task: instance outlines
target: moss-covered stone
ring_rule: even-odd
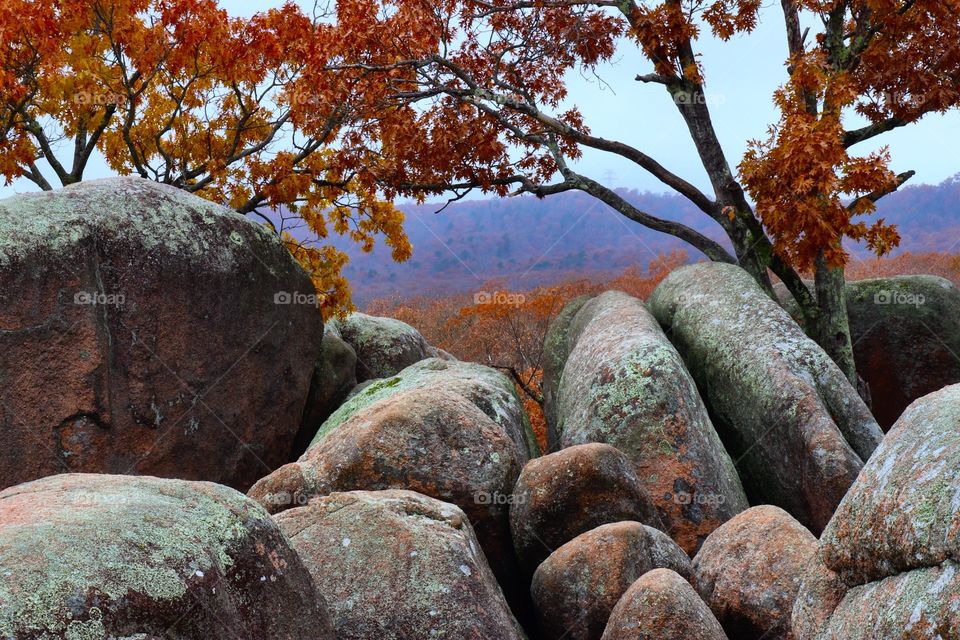
[[[778,304],[769,298],[747,272],[733,265],[705,263],[678,268],[657,287],[650,300],[651,308],[682,355],[708,405],[713,422],[733,457],[751,501],[781,506],[814,533],[819,533],[854,480],[863,464],[882,439],[882,433],[860,397],[828,355],[812,341]]]
[[[469,400],[452,391],[443,389],[414,388],[399,392],[355,414],[306,453],[300,460],[283,467],[256,484],[249,493],[271,512],[278,512],[304,504],[313,497],[339,491],[393,489],[406,489],[458,505],[468,515],[495,575],[507,588],[517,586],[517,572],[509,524],[509,500],[520,469],[514,444],[505,432]]]
[[[495,369],[473,363],[430,358],[411,365],[395,376],[376,381],[361,389],[334,412],[321,426],[311,444],[315,445],[354,414],[400,391],[414,388],[445,389],[451,390],[465,397],[475,404],[507,433],[517,446],[518,458],[523,462],[539,455],[539,448],[522,404],[511,381]]]
[[[183,638],[332,638],[323,600],[318,598],[305,569],[264,510],[238,492],[217,485],[151,478],[75,474],[55,476],[7,489],[0,497],[0,637],[33,640],[43,638],[100,639],[136,636]]]
[[[799,640],[832,640],[836,638],[960,638],[960,447],[960,383],[921,398],[908,407],[866,465],[820,537],[817,565],[808,570],[793,617]],[[804,622],[806,612],[817,612],[812,623]]]
[[[960,385],[953,385],[923,398],[912,404],[889,432],[841,504],[821,538],[822,553],[826,564],[850,583],[879,579],[902,571],[938,564],[949,557],[960,562]]]
[[[353,348],[357,357],[357,380],[361,382],[368,379],[394,376],[409,365],[435,355],[419,331],[404,322],[393,318],[372,316],[358,312],[350,315],[343,319],[335,319],[331,324],[335,324],[340,337]]]
[[[392,491],[335,493],[277,516],[277,522],[312,574],[318,589],[329,604],[338,640],[402,640],[434,638],[520,640],[524,637],[491,573],[466,515],[457,507],[410,491]]]
[[[568,336],[571,346],[559,387],[558,423],[563,447],[592,442],[608,443],[623,452],[632,462],[647,494],[651,496],[667,532],[689,553],[693,553],[711,531],[748,505],[733,463],[717,435],[693,381],[680,356],[642,302],[621,292],[607,292],[585,303],[569,324]]]

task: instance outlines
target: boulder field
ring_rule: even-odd
[[[0,622],[2,640],[460,640],[960,640],[960,384],[952,384],[956,291],[942,280],[915,276],[849,284],[847,298],[861,372],[868,381],[886,436],[850,383],[790,315],[736,266],[701,263],[675,270],[646,303],[618,291],[574,299],[558,314],[545,334],[543,392],[548,451],[541,451],[514,383],[495,368],[456,360],[403,322],[356,313],[323,324],[309,279],[272,232],[219,206],[144,180],[124,177],[0,201]],[[917,361],[900,351],[924,326],[942,340],[917,341]]]

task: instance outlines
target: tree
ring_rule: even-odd
[[[363,168],[392,195],[422,196],[453,190],[455,200],[475,188],[498,194],[527,193],[542,197],[573,189],[589,193],[633,221],[684,240],[713,260],[740,264],[772,295],[771,272],[785,283],[802,308],[808,329],[854,382],[856,378],[844,301],[843,269],[847,259],[843,239],[863,240],[880,256],[898,244],[897,231],[880,220],[867,224],[875,202],[904,183],[912,174],[893,175],[886,152],[855,156],[851,147],[960,103],[960,2],[953,0],[781,0],[785,39],[790,53],[785,81],[775,98],[782,116],[766,141],[755,141],[739,165],[738,179],[714,129],[704,75],[695,43],[704,31],[724,40],[751,33],[760,18],[760,0],[462,0],[346,0],[338,4],[340,25],[349,25],[352,47],[328,69],[347,79],[360,79],[363,94],[378,106],[378,118],[354,130],[353,142],[380,154],[377,164]],[[638,47],[652,68],[635,79],[667,91],[688,129],[713,190],[707,194],[630,143],[594,136],[577,108],[561,111],[568,71],[594,72],[598,64],[612,59],[619,47]],[[689,200],[724,229],[734,251],[684,225],[639,210],[602,183],[570,166],[586,147],[628,159]],[[843,123],[855,111],[868,120],[865,126],[846,130]],[[816,290],[807,289],[800,275],[813,270]],[[811,19],[818,25],[813,37],[800,26]]]
[[[342,134],[365,105],[355,98],[355,86],[313,74],[308,91],[303,84],[304,68],[322,69],[336,55],[343,40],[326,15],[305,16],[293,3],[243,19],[229,17],[213,0],[6,0],[0,8],[0,170],[7,182],[24,177],[45,190],[82,181],[92,155],[101,152],[112,170],[162,182],[228,205],[240,213],[260,216],[276,230],[313,277],[327,314],[350,307],[349,285],[339,273],[347,256],[321,241],[332,230],[349,235],[369,251],[377,234],[383,234],[398,261],[409,256],[411,248],[402,228],[403,214],[377,196],[377,186],[351,169],[357,158],[342,149]],[[263,213],[283,207],[275,216]]]

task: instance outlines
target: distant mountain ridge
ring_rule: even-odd
[[[349,241],[337,238],[335,243],[352,256],[346,271],[354,289],[355,301],[361,306],[376,298],[475,292],[494,281],[506,288],[523,289],[575,276],[598,277],[618,273],[632,264],[645,268],[651,259],[673,250],[686,250],[693,259],[700,254],[686,243],[634,223],[586,194],[572,192],[540,199],[529,196],[453,203],[437,214],[443,203],[401,206],[408,216],[406,228],[415,249],[412,259],[399,265],[390,259],[389,250],[379,244],[372,254],[365,254]],[[899,226],[903,242],[898,252],[960,252],[960,173],[940,184],[909,186],[881,200],[877,215]],[[681,196],[619,189],[618,193],[650,214],[682,222],[719,241],[726,242],[721,228]],[[861,247],[853,250],[867,254]]]

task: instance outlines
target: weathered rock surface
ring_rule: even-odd
[[[714,531],[707,539],[693,560],[694,584],[729,636],[744,640],[795,640],[791,628],[791,613],[804,574],[810,565],[816,550],[817,540],[810,532],[786,512],[776,506],[764,505],[751,508],[739,514]]]
[[[883,435],[860,396],[825,352],[811,340],[778,304],[769,298],[745,271],[729,264],[703,263],[677,269],[658,286],[651,298],[650,306],[681,352],[711,410],[711,417],[733,458],[752,502],[778,504],[815,533],[820,532]]]
[[[321,594],[329,603],[338,640],[407,640],[433,638],[463,638],[517,640],[523,637],[488,567],[465,514],[458,507],[407,491],[354,492],[333,494],[313,500],[308,506],[286,511],[275,519],[309,569]]]
[[[566,335],[570,346],[559,389],[558,423],[563,447],[592,442],[604,442],[618,448],[632,461],[648,495],[653,499],[666,531],[687,553],[693,553],[712,530],[748,505],[734,466],[712,425],[696,387],[680,356],[642,302],[621,292],[610,291],[585,303],[571,322]]]
[[[577,313],[592,297],[585,295],[572,299],[551,322],[545,336],[543,358],[543,408],[547,426],[547,450],[553,452],[560,448],[560,437],[558,429],[558,392],[563,370],[570,351],[568,340],[569,327]]]
[[[403,390],[415,388],[445,389],[458,393],[471,401],[503,429],[515,443],[517,458],[523,465],[528,459],[539,456],[539,449],[522,404],[511,381],[497,370],[475,363],[430,358],[411,365],[395,376],[376,381],[356,389],[350,396],[322,425],[310,444],[315,445],[350,417],[375,403]]]
[[[408,366],[417,362],[437,355],[419,332],[411,326],[393,318],[372,316],[358,312],[352,314],[341,320],[335,320],[330,324],[335,324],[342,339],[354,349],[357,359],[356,377],[359,382],[374,378],[387,378],[395,375]]]
[[[137,178],[117,178],[77,184],[57,191],[19,195],[0,202],[0,418],[5,444],[0,450],[0,488],[64,471],[131,473],[214,481],[245,489],[266,472],[287,460],[298,429],[323,328],[317,305],[301,302],[315,292],[309,278],[277,239],[263,227],[223,207],[168,186]]]
[[[914,402],[902,415],[867,464],[820,537],[817,561],[806,575],[794,609],[793,624],[798,640],[817,640],[883,638],[960,638],[960,445],[960,385],[953,385]]]
[[[397,489],[408,489],[457,505],[467,513],[483,548],[497,575],[505,580],[513,578],[515,563],[510,536],[509,499],[520,470],[512,441],[504,431],[469,400],[451,391],[415,388],[399,392],[355,414],[305,453],[297,462],[286,465],[251,488],[250,495],[273,513],[306,503],[311,497],[339,491]]]
[[[257,638],[267,640],[334,640],[329,616],[308,572],[267,513],[240,493],[215,484],[140,477],[69,474],[46,478],[0,491],[0,637],[23,639],[165,639],[172,640]]]
[[[357,385],[356,372],[357,358],[353,349],[340,338],[335,331],[327,331],[323,336],[320,356],[315,366],[300,428],[293,449],[292,458],[295,459],[304,453],[322,424],[347,398],[350,393]]]
[[[728,640],[719,623],[697,593],[683,577],[669,569],[655,569],[645,574],[635,582],[620,599],[610,616],[601,640]]]
[[[882,429],[888,430],[912,401],[952,384],[960,383],[960,360],[954,354],[960,354],[960,291],[947,279],[929,275],[905,275],[847,282],[846,295],[851,334],[858,373],[869,385],[873,413]],[[782,305],[802,325],[798,306],[784,287],[779,284],[776,289]]]
[[[882,428],[889,429],[912,401],[949,385],[960,382],[960,293],[949,280],[933,276],[900,276],[896,277],[851,282],[847,284],[847,305],[858,372],[869,385],[873,412]]]
[[[510,520],[513,544],[522,566],[529,575],[556,549],[579,535],[604,524],[623,521],[636,521],[660,529],[664,528],[655,508],[626,456],[610,445],[594,443],[574,446],[531,461],[524,466],[515,487],[510,512]]]
[[[636,522],[620,522],[603,525],[579,536],[553,552],[538,568],[534,575],[531,591],[537,617],[543,637],[549,640],[599,640],[612,610],[626,590],[644,574],[656,568],[668,568],[690,580],[692,573],[689,559],[680,547],[662,532]]]

